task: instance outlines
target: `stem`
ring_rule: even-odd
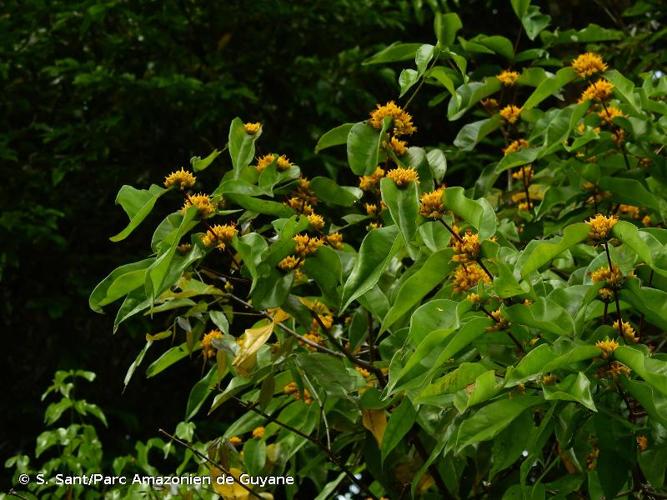
[[[250,405],[237,398],[234,398],[246,409],[252,411],[272,422],[290,431],[311,442],[323,451],[326,455],[328,460],[342,470],[349,479],[363,491],[367,495],[375,500],[379,500],[366,486],[358,480],[355,476],[338,458],[329,448],[318,440],[287,424],[280,421],[272,415],[266,413],[259,409],[254,405]]]
[[[619,335],[623,336],[622,335],[623,331],[622,323],[622,319],[620,306],[620,302],[618,296],[618,290],[614,287],[613,289],[617,315]],[[604,245],[605,252],[607,257],[608,264],[610,275],[613,271],[613,268],[609,250],[608,243],[606,240],[603,245]]]
[[[505,331],[518,348],[522,353],[526,353],[523,347],[513,334],[510,331],[506,330]],[[493,316],[483,305],[480,305],[480,309],[490,318],[491,318],[497,325],[500,321]]]
[[[491,273],[482,261],[481,257],[477,256],[475,260],[489,278],[489,279],[493,280],[494,278],[493,274]],[[442,218],[438,219],[451,234],[456,238],[459,243],[463,243],[463,240]]]
[[[193,452],[197,456],[219,469],[225,474],[234,477],[229,470],[228,470],[222,465],[212,460],[207,456],[187,443],[170,434],[161,428],[157,431],[170,439]],[[261,500],[263,498],[251,488],[244,483],[235,479],[235,483],[239,485],[253,496]]]

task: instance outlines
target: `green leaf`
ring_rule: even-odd
[[[575,80],[577,76],[574,70],[568,66],[557,71],[555,75],[544,79],[533,92],[522,106],[522,111],[530,110],[549,97],[560,91],[565,85]]]
[[[109,239],[114,242],[121,241],[128,237],[151,212],[158,198],[168,191],[168,190],[154,184],[148,189],[137,189],[131,186],[126,185],[122,186],[117,195],[115,203],[120,205],[129,217],[130,221],[126,227],[119,233]]]
[[[364,65],[379,64],[409,60],[413,59],[417,51],[422,44],[420,43],[403,43],[395,42],[372,56],[363,63]]]
[[[215,310],[211,310],[209,313],[209,318],[215,325],[223,334],[229,334],[229,323],[227,318],[224,312]]]
[[[250,211],[263,214],[286,218],[294,215],[294,211],[289,207],[283,203],[256,198],[247,195],[239,194],[228,194],[225,198],[232,203],[242,207]]]
[[[587,223],[576,223],[566,227],[563,232],[563,236],[540,242],[536,241],[531,242],[521,254],[516,265],[521,271],[521,276],[524,278],[541,267],[566,250],[587,239],[590,229]]]
[[[638,280],[627,280],[623,288],[619,291],[619,296],[621,300],[628,303],[644,316],[647,321],[663,330],[667,330],[667,292],[649,287],[641,287]]]
[[[530,40],[534,40],[544,28],[548,26],[551,20],[550,16],[542,14],[539,7],[530,5],[525,12],[521,19],[522,24]]]
[[[459,413],[463,413],[469,408],[484,402],[490,399],[500,391],[501,387],[496,381],[495,370],[487,370],[478,376],[473,383],[464,390],[460,391],[455,395],[454,404]]]
[[[335,146],[346,144],[349,133],[352,128],[355,124],[353,123],[345,123],[334,128],[323,134],[318,141],[315,148],[315,152],[316,154],[325,149]]]
[[[512,399],[499,400],[486,405],[470,417],[462,422],[459,428],[456,441],[458,453],[467,446],[492,439],[497,435],[522,413],[529,408],[537,405],[543,402],[543,398],[532,396],[519,396]]]
[[[398,80],[400,91],[399,97],[403,97],[407,91],[419,80],[420,76],[416,70],[412,69],[403,69],[400,74]]]
[[[397,293],[393,304],[382,323],[380,334],[391,326],[414,306],[434,288],[443,281],[453,267],[451,259],[453,251],[448,248],[431,254],[420,269],[403,282]]]
[[[495,77],[487,77],[481,82],[467,82],[457,88],[455,93],[448,104],[447,112],[447,116],[450,121],[454,121],[460,118],[481,100],[495,93],[501,89],[501,82]],[[500,117],[496,115],[495,118],[500,124]]]
[[[401,403],[391,414],[386,430],[385,430],[381,448],[381,460],[383,463],[392,450],[397,446],[412,427],[417,417],[417,412],[408,398],[403,398]]]
[[[359,188],[351,186],[341,186],[332,179],[318,176],[313,178],[310,182],[310,186],[313,191],[320,200],[330,205],[348,206],[352,206],[363,196],[363,192]]]
[[[503,312],[508,319],[513,323],[540,329],[561,336],[574,336],[575,328],[573,320],[569,313],[561,306],[555,302],[540,296],[534,303],[529,305],[521,304],[516,304],[512,306],[503,308]]]
[[[419,200],[416,182],[410,182],[406,185],[402,187],[398,187],[391,179],[383,178],[380,183],[382,198],[388,208],[393,220],[399,227],[405,241],[406,245],[410,244],[416,235],[418,222],[420,218],[419,211]]]
[[[450,69],[442,66],[435,66],[429,70],[425,74],[425,78],[433,78],[447,89],[452,96],[455,96],[456,90],[452,78],[449,73]]]
[[[494,52],[510,60],[514,57],[514,50],[512,42],[507,38],[503,36],[496,36],[498,35],[491,36],[481,35],[474,38],[473,41],[477,42],[490,49]]]
[[[445,375],[435,380],[420,391],[415,403],[420,404],[428,404],[438,406],[444,406],[449,405],[454,393],[464,389],[475,381],[481,374],[486,372],[487,368],[480,363],[476,363],[462,362],[458,367]]]
[[[255,155],[255,142],[261,134],[261,128],[256,134],[248,134],[245,130],[243,121],[237,117],[231,122],[228,139],[229,152],[233,167],[234,175],[234,179],[238,179],[241,174],[241,170],[246,167],[252,162]]]
[[[601,27],[595,23],[591,23],[581,30],[572,29],[553,32],[543,31],[540,36],[543,43],[550,46],[561,44],[576,44],[616,40],[620,40],[623,36],[623,31],[611,29]]]
[[[486,239],[494,235],[496,231],[496,215],[492,207],[487,200],[482,198],[475,200],[466,197],[461,186],[446,188],[444,196],[445,207],[474,227],[478,232],[481,239]]]
[[[164,353],[147,368],[146,373],[147,377],[150,378],[160,373],[167,368],[189,355],[190,351],[186,342],[169,349]],[[198,342],[193,348],[193,351],[202,348]]]
[[[350,167],[355,175],[367,175],[373,172],[378,166],[382,139],[385,134],[391,120],[385,119],[382,129],[378,130],[363,122],[355,124],[350,130],[347,140],[347,156]]]
[[[495,115],[489,118],[467,124],[461,128],[454,141],[455,146],[464,151],[472,151],[479,142],[490,133],[498,129],[502,125],[502,120],[499,115]]]
[[[437,11],[434,22],[434,29],[439,47],[450,47],[455,41],[457,32],[462,28],[462,22],[457,13],[448,13],[444,14]]]
[[[591,393],[589,380],[583,372],[578,372],[577,376],[573,374],[567,376],[563,381],[552,386],[543,386],[543,391],[545,400],[556,400],[575,401],[580,403],[584,406],[592,411],[597,411]]]
[[[609,191],[615,195],[614,198],[619,203],[624,203],[638,205],[641,207],[647,207],[659,213],[667,212],[667,202],[659,198],[649,191],[642,183],[637,180],[628,178],[604,176],[600,178],[598,183],[601,189]]]
[[[154,262],[155,258],[150,258],[141,261],[124,265],[117,268],[99,283],[92,292],[89,298],[89,307],[96,312],[102,312],[102,307],[117,300],[140,287],[144,284],[146,272],[147,268]]]
[[[255,476],[259,476],[261,474],[266,462],[266,443],[264,440],[254,439],[250,439],[244,444],[243,451],[244,464],[246,465],[248,474]]]
[[[529,379],[534,378],[539,374],[547,373],[565,367],[571,367],[576,363],[594,358],[600,355],[599,349],[592,345],[576,344],[566,344],[564,349],[556,342],[553,346],[548,344],[542,344],[536,347],[527,353],[515,367],[509,367],[506,374],[506,378],[505,387],[512,387]]]
[[[530,0],[511,0],[512,9],[513,9],[518,19],[521,20],[525,16],[530,5]]]
[[[613,69],[606,72],[605,76],[614,86],[614,94],[631,109],[633,115],[642,116],[641,105],[635,92],[635,87],[633,83],[616,70]]]
[[[640,231],[632,223],[625,221],[618,221],[612,229],[612,234],[620,240],[638,255],[637,256],[657,273],[663,276],[667,276],[667,268],[661,268],[656,265],[656,261],[661,255],[665,255],[665,247],[651,233],[644,231]],[[665,262],[663,257],[662,262]]]
[[[638,375],[661,393],[667,396],[667,361],[647,357],[641,350],[627,346],[619,346],[613,353],[615,358],[629,367]]]
[[[196,171],[201,171],[207,168],[222,152],[216,149],[203,159],[198,156],[192,157],[190,161],[193,171],[198,172]]]
[[[447,169],[447,161],[445,155],[443,151],[439,149],[432,149],[426,154],[427,161],[431,169],[433,178],[436,183],[441,183],[446,173]]]
[[[667,396],[659,393],[650,385],[646,383],[629,379],[625,377],[621,379],[621,383],[626,390],[637,400],[646,411],[649,417],[667,428]]]
[[[212,367],[206,375],[192,387],[187,401],[185,417],[185,421],[191,420],[197,413],[206,400],[211,395],[216,383],[217,379],[216,367]]]
[[[398,238],[399,230],[397,226],[389,226],[373,230],[367,234],[361,244],[356,262],[344,286],[341,313],[356,299],[374,287],[382,274],[393,257],[402,246],[402,238]]]
[[[152,341],[148,340],[143,349],[139,353],[135,359],[129,367],[124,378],[124,388],[126,388],[130,381],[136,369],[141,363],[146,353],[152,344]]]

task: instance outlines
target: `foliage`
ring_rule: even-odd
[[[436,15],[434,44],[393,45],[370,59],[374,64],[415,59],[397,78],[407,104],[378,106],[366,121],[341,126],[322,136],[317,151],[342,146],[359,187],[343,182],[352,176],[346,171],[306,178],[300,168],[278,152],[255,158],[264,127],[234,119],[229,130],[227,162],[220,156],[206,167],[221,177],[216,188],[196,181],[138,190],[123,186],[118,201],[130,218],[126,237],[154,205],[175,208],[154,230],[149,258],[117,268],[94,289],[89,302],[94,309],[123,298],[114,327],[142,314],[169,327],[150,337],[126,378],[126,384],[147,353],[171,338],[174,343],[146,368],[150,378],[189,356],[200,356],[206,373],[191,389],[186,416],[239,406],[247,411],[208,448],[209,459],[252,474],[294,474],[300,486],[312,481],[321,492],[332,492],[352,482],[368,497],[393,496],[409,487],[414,495],[504,498],[564,497],[574,492],[596,498],[663,491],[667,460],[664,410],[667,393],[667,359],[663,353],[667,296],[666,168],[664,156],[667,79],[654,72],[628,76],[594,52],[579,52],[622,37],[618,31],[591,26],[563,38],[537,6],[517,1],[511,3],[527,37],[539,46],[522,51],[503,36],[458,37],[461,23],[456,14]],[[474,117],[460,129],[453,146],[470,154],[468,161],[487,162],[474,186],[445,186],[451,165],[440,148],[405,144],[420,123],[405,110],[424,85],[435,86],[450,121]],[[558,58],[562,43],[578,42]]]

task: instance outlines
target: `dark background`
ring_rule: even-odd
[[[113,306],[105,316],[88,310],[87,298],[94,285],[118,265],[147,256],[152,228],[176,201],[164,198],[151,218],[125,241],[115,245],[107,239],[126,225],[125,213],[113,204],[116,193],[123,183],[143,187],[160,182],[167,173],[225,144],[229,123],[235,116],[265,124],[258,153],[279,150],[297,162],[309,177],[340,164],[340,154],[314,156],[313,146],[321,133],[343,122],[363,120],[376,103],[397,97],[397,72],[411,62],[385,67],[360,65],[366,57],[396,40],[433,43],[433,11],[457,10],[464,23],[463,36],[469,38],[480,32],[505,35],[513,41],[520,27],[507,1],[467,1],[463,2],[364,0],[196,2],[192,0],[28,1],[0,1],[0,305],[3,341],[0,426],[0,460],[20,452],[32,454],[46,404],[38,401],[56,369],[83,368],[97,372],[98,380],[81,388],[80,394],[103,407],[111,426],[100,435],[109,456],[130,452],[135,441],[155,436],[159,427],[173,429],[182,418],[189,389],[201,373],[201,361],[182,362],[153,379],[142,380],[142,369],[122,395],[124,373],[144,343],[143,336],[159,330],[137,320],[112,336]],[[584,27],[589,22],[626,30],[619,15],[629,4],[621,1],[569,1],[541,3],[560,29]],[[460,125],[447,123],[442,105],[430,111],[426,103],[435,93],[429,88],[410,106],[421,131],[410,141],[415,144],[450,144]],[[651,64],[651,52],[637,44],[625,49]],[[447,179],[450,184],[479,172],[474,166]],[[214,179],[223,164],[219,161],[202,177]],[[531,46],[523,38],[520,48]]]

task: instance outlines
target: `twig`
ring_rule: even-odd
[[[189,444],[170,434],[161,428],[157,431],[175,442],[188,449],[200,458],[204,460],[220,470],[227,475],[233,477],[230,471],[220,464],[212,460],[207,456],[196,449]],[[247,485],[241,481],[235,479],[235,482],[255,497],[261,500],[262,498],[260,495]]]
[[[250,405],[239,399],[234,397],[245,409],[252,411],[272,422],[298,435],[314,444],[324,452],[330,462],[342,470],[349,479],[363,491],[367,495],[375,500],[379,500],[365,485],[358,480],[355,476],[338,458],[328,447],[318,440],[284,422],[279,421],[276,417],[257,408],[256,405]]]
[[[623,331],[622,317],[621,315],[620,302],[618,296],[618,290],[614,287],[613,289],[614,293],[614,297],[618,321],[618,325],[619,335],[622,335]],[[603,244],[607,258],[610,276],[613,272],[613,268],[609,250],[608,243],[606,240]]]

